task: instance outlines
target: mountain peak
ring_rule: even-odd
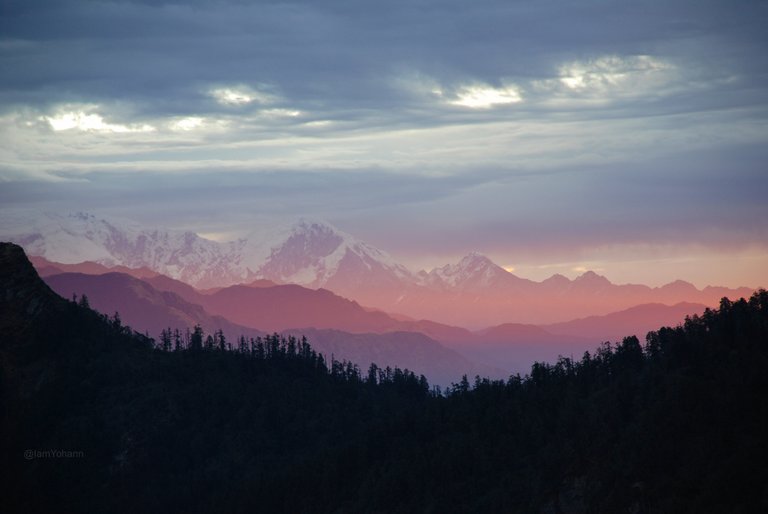
[[[19,275],[27,276],[32,274],[34,269],[31,263],[27,258],[22,248],[16,244],[4,242],[0,244],[0,281],[4,284],[14,284],[18,281],[12,279]],[[2,296],[3,298],[16,296],[20,292],[9,286]]]
[[[451,287],[470,288],[488,286],[512,275],[496,264],[488,257],[478,252],[470,252],[456,264],[448,264],[440,268],[435,268],[429,273],[430,281],[444,284]]]
[[[325,220],[305,217],[301,217],[290,224],[292,231],[297,232],[331,233],[347,235]]]
[[[607,278],[603,276],[598,274],[591,270],[584,273],[576,278],[573,282],[575,284],[595,286],[610,286],[611,282]]]
[[[567,286],[572,281],[563,275],[558,273],[553,275],[546,279],[542,281],[542,284],[553,286]]]
[[[679,279],[672,282],[663,285],[660,289],[664,290],[673,291],[682,291],[686,292],[693,291],[697,291],[695,286],[689,282]]]
[[[251,236],[255,244],[247,253],[251,256],[260,255],[259,259],[250,257],[254,276],[282,283],[294,283],[313,288],[326,287],[345,292],[384,283],[394,284],[401,280],[411,283],[414,279],[411,273],[386,253],[358,239],[323,220],[302,217],[286,225],[273,227],[267,237]]]
[[[488,257],[481,253],[476,251],[472,251],[466,255],[460,260],[459,265],[495,265]]]
[[[2,242],[0,246],[0,331],[6,326],[21,322],[17,315],[23,312],[24,324],[34,323],[35,318],[46,306],[52,302],[55,296],[39,277],[32,264],[21,247],[15,244]]]

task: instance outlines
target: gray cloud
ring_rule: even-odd
[[[0,7],[0,202],[44,209],[89,209],[147,221],[158,220],[209,231],[246,228],[253,217],[306,214],[324,217],[401,255],[459,253],[468,247],[493,252],[561,253],[601,244],[668,244],[673,241],[717,247],[765,244],[768,213],[760,192],[768,190],[763,164],[768,161],[768,60],[768,7],[765,2],[485,1],[312,2],[5,0]]]
[[[216,108],[200,91],[219,82],[270,83],[281,89],[299,108],[316,108],[338,114],[345,109],[379,109],[401,105],[402,97],[389,86],[388,76],[399,69],[416,69],[448,83],[476,80],[494,83],[505,76],[525,81],[551,77],[560,63],[603,55],[662,55],[703,72],[754,77],[764,85],[766,66],[759,57],[766,44],[764,3],[678,2],[668,6],[661,2],[515,2],[397,2],[378,5],[372,2],[273,3],[267,2],[187,2],[183,3],[69,1],[7,3],[0,31],[7,40],[29,43],[5,48],[2,54],[4,106],[18,102],[46,104],[59,101],[108,101],[118,99],[134,104],[138,114],[207,112]]]

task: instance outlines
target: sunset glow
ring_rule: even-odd
[[[225,1],[216,7],[180,3],[181,18],[174,9],[137,2],[103,3],[91,9],[78,0],[68,0],[48,9],[29,8],[1,21],[0,52],[2,108],[0,114],[0,215],[9,221],[17,210],[64,213],[82,211],[198,233],[248,234],[257,225],[288,222],[303,216],[322,219],[388,252],[413,269],[429,270],[455,261],[475,249],[528,279],[544,280],[553,272],[573,278],[583,270],[595,270],[617,283],[663,284],[680,278],[699,285],[760,286],[768,279],[768,205],[765,201],[768,128],[760,16],[722,6],[659,6],[668,27],[689,26],[684,45],[673,30],[659,30],[654,18],[632,14],[631,5],[605,5],[600,13],[569,6],[455,6],[450,11],[435,4],[417,13],[393,6],[385,33],[379,25],[381,13],[364,10],[350,17],[332,7],[298,4],[292,9]],[[479,32],[457,32],[434,20],[467,19]],[[126,38],[97,29],[116,17],[125,20]],[[160,52],[144,43],[154,38],[158,29],[167,43]]]

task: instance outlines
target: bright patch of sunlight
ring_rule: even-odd
[[[275,100],[275,96],[265,92],[259,91],[246,87],[235,87],[231,88],[215,88],[208,93],[220,104],[228,106],[243,106],[255,102],[263,104],[271,103]]]
[[[302,113],[301,111],[288,109],[268,109],[266,110],[260,111],[260,114],[267,117],[296,117],[301,115]]]
[[[204,122],[203,118],[199,117],[185,117],[171,123],[170,126],[172,130],[179,131],[189,131],[194,130],[201,127]]]
[[[629,57],[607,56],[588,61],[578,61],[566,64],[559,68],[559,82],[567,88],[572,90],[581,91],[589,90],[602,91],[627,85],[631,81],[635,87],[651,74],[670,68],[668,64],[658,59],[645,55]]]
[[[455,100],[450,101],[451,104],[472,108],[481,109],[491,108],[496,105],[517,103],[522,101],[522,97],[517,89],[512,87],[502,88],[495,88],[485,85],[475,85],[462,88],[457,94]]]
[[[143,132],[150,132],[156,129],[148,124],[136,124],[128,125],[107,123],[102,116],[96,113],[88,113],[82,110],[61,112],[53,116],[45,116],[40,119],[47,122],[54,131],[61,131],[72,130],[120,133]]]

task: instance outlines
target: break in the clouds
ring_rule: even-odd
[[[635,278],[622,263],[690,259],[711,263],[745,255],[768,268],[768,211],[763,192],[768,190],[768,60],[768,8],[764,2],[490,1],[301,2],[10,0],[0,4],[0,200],[6,205],[63,209],[89,209],[215,233],[245,230],[253,216],[320,215],[414,263],[436,265],[471,249],[484,251],[519,271],[602,267],[612,279]],[[722,282],[738,280],[721,270]]]

